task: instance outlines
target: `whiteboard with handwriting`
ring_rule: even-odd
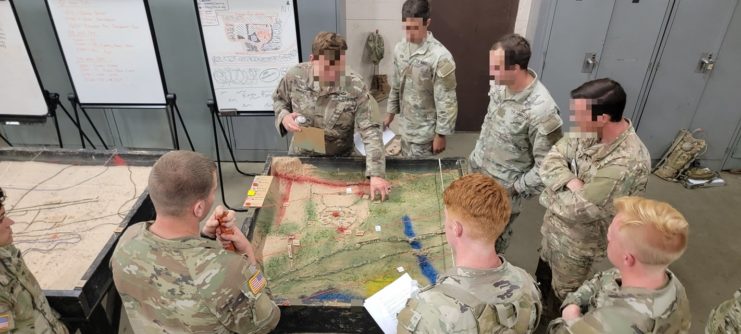
[[[196,0],[215,99],[220,111],[229,110],[243,112],[272,111],[272,95],[281,79],[287,70],[299,62],[299,53],[294,0]]]
[[[81,104],[112,105],[162,105],[166,104],[164,88],[144,0],[46,0],[74,87]]]
[[[47,115],[48,110],[39,81],[24,43],[21,32],[13,12],[10,2],[6,0],[0,0],[0,116],[5,119],[16,117],[42,117]]]

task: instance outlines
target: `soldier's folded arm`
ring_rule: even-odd
[[[436,113],[436,124],[435,133],[444,136],[453,134],[455,127],[458,110],[458,106],[456,92],[456,88],[457,84],[455,74],[455,64],[451,56],[444,56],[438,60],[435,74],[434,87],[434,97]]]
[[[223,267],[225,272],[219,280],[216,275],[211,278],[212,283],[200,289],[203,299],[211,301],[209,308],[223,326],[233,332],[240,333],[268,333],[276,327],[280,317],[280,311],[278,307],[271,299],[267,285],[267,279],[260,270],[250,264],[243,258],[232,257]],[[238,267],[240,274],[233,270]]]
[[[592,278],[586,281],[575,291],[568,294],[564,300],[562,304],[560,309],[561,311],[567,306],[571,304],[577,305],[583,310],[587,308],[592,297],[597,289],[596,287],[598,286],[601,279],[602,272],[600,272],[592,277]]]
[[[559,318],[551,323],[548,328],[548,333],[553,334],[592,334],[615,333],[635,333],[635,330],[631,327],[632,323],[630,320],[632,318],[631,314],[633,311],[618,307],[602,307],[591,311],[577,319],[568,321]]]
[[[291,103],[289,78],[287,73],[281,80],[273,94],[273,108],[275,115],[275,125],[276,129],[281,136],[286,136],[287,131],[282,123],[284,117],[292,112],[292,107]]]
[[[561,129],[562,121],[555,107],[553,109],[540,112],[535,112],[536,115],[543,115],[531,122],[528,132],[532,146],[532,154],[534,162],[532,167],[515,180],[514,187],[518,193],[528,196],[538,194],[543,190],[544,186],[539,173],[542,162],[545,157],[554,145],[561,139],[562,135]]]
[[[571,170],[569,167],[569,161],[572,157],[568,155],[569,139],[564,137],[554,144],[542,160],[539,172],[539,175],[544,186],[555,192],[563,189],[569,181],[577,177]]]
[[[393,67],[394,69],[392,75],[391,74],[390,90],[387,102],[387,113],[396,114],[400,114],[400,74],[398,64],[396,57],[397,52],[395,50],[394,54]]]
[[[358,97],[357,104],[357,109],[355,115],[355,128],[359,133],[366,149],[366,171],[365,176],[369,177],[373,176],[378,177],[385,178],[385,153],[382,140],[382,127],[380,123],[374,120],[369,101],[369,95],[366,91]]]
[[[623,185],[627,172],[627,168],[615,165],[603,168],[597,171],[594,177],[581,189],[577,191],[572,191],[568,189],[564,189],[557,192],[553,199],[559,204],[548,208],[559,216],[576,221],[584,221],[588,222],[600,219],[606,219],[610,217],[612,213],[606,206],[612,199],[629,194],[625,192],[631,188]]]

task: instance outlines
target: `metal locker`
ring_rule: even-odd
[[[608,77],[620,83],[626,91],[627,98],[624,116],[632,120],[643,88],[649,78],[650,70],[661,35],[670,16],[671,6],[674,0],[616,1],[614,6],[599,65],[595,78],[603,78]]]
[[[615,1],[595,0],[561,0],[556,3],[550,25],[550,34],[546,39],[544,64],[540,77],[561,110],[561,116],[566,124],[569,119],[569,92],[586,81],[594,79],[598,68]]]
[[[721,46],[738,0],[713,0],[711,1],[679,1],[675,9],[676,13],[671,21],[668,36],[660,54],[659,62],[637,125],[637,131],[649,150],[653,159],[659,159],[681,128],[691,128],[703,117],[707,119],[709,115],[697,114],[698,107],[708,82],[714,70],[714,63]],[[715,121],[704,123],[712,126]]]

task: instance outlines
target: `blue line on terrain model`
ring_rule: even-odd
[[[423,275],[429,280],[430,284],[435,284],[438,274],[437,270],[433,266],[427,256],[416,253],[416,255],[420,269]],[[412,248],[417,251],[421,250],[422,246],[418,240],[412,240],[416,237],[416,233],[414,231],[411,219],[407,214],[402,217],[402,221],[404,225],[404,233],[406,237],[410,238],[411,241],[409,243]]]
[[[336,289],[328,289],[323,291],[320,291],[308,297],[303,298],[303,302],[309,304],[312,302],[324,302],[328,301],[350,303],[354,299],[359,299],[360,297],[355,296],[349,293],[342,292]]]

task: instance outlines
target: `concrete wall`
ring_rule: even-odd
[[[348,66],[357,73],[362,75],[366,80],[366,84],[370,85],[373,73],[373,67],[365,50],[365,43],[369,34],[377,29],[383,37],[385,42],[385,52],[384,57],[379,66],[379,73],[384,74],[391,74],[393,67],[392,53],[395,44],[402,40],[403,36],[401,16],[401,6],[405,0],[346,0],[346,25],[348,45],[347,58]]]

